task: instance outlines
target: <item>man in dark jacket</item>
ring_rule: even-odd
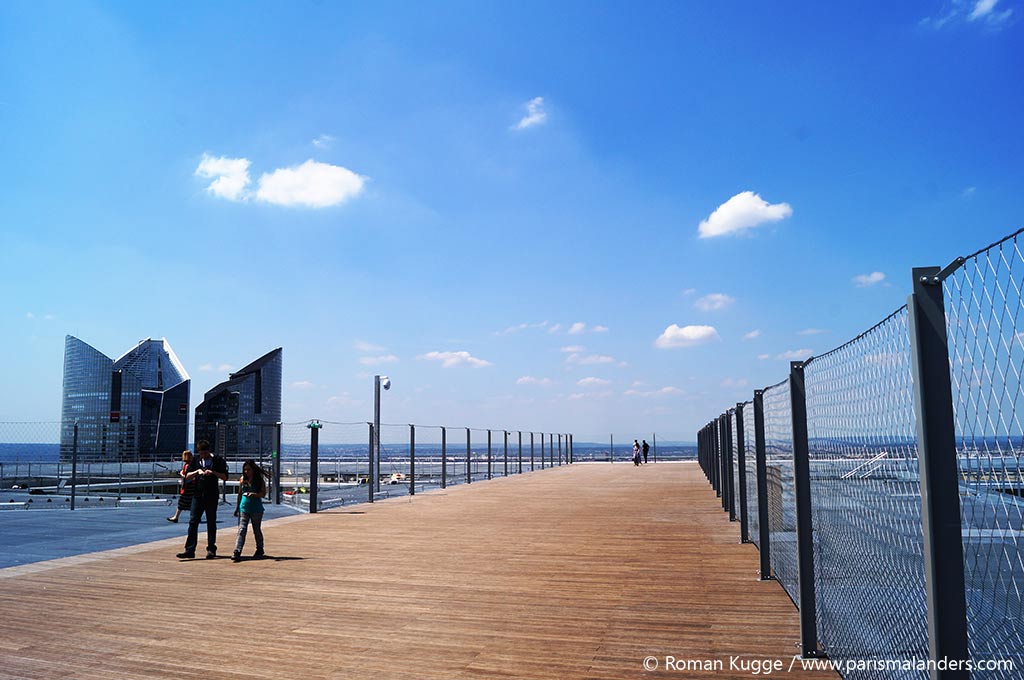
[[[642,443],[642,447],[643,461],[646,465],[648,461],[648,455],[650,448],[648,443],[644,439]]]
[[[195,490],[190,510],[190,518],[187,537],[183,552],[176,554],[179,559],[194,559],[198,540],[198,527],[204,513],[207,521],[207,559],[214,559],[216,555],[216,517],[220,494],[220,482],[227,480],[228,472],[226,461],[222,457],[213,455],[209,442],[204,440],[199,442],[197,446],[198,456],[193,459],[186,472],[185,478],[195,480]]]

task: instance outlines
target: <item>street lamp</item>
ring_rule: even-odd
[[[381,388],[389,391],[391,384],[390,378],[387,376],[375,375],[374,412],[374,468],[376,472],[374,479],[372,481],[374,493],[380,493],[380,408]]]

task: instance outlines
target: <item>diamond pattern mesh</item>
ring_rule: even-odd
[[[746,475],[747,499],[748,534],[751,541],[760,549],[760,528],[758,504],[757,481],[755,424],[753,404],[749,402],[744,408],[744,437],[746,445]]]
[[[958,456],[961,480],[961,503],[970,653],[975,660],[1012,658],[1017,669],[1024,668],[1024,609],[1021,590],[1024,586],[1024,561],[1022,533],[1024,512],[1020,491],[1024,488],[1024,453],[1022,449],[1024,402],[1021,374],[1024,369],[1024,302],[1021,291],[1024,281],[1024,263],[1019,234],[973,256],[944,282]],[[1020,677],[1014,671],[974,672],[973,678],[1003,678]]]
[[[798,576],[796,534],[796,515],[794,485],[791,405],[789,379],[764,391],[764,419],[767,472],[767,486],[770,533],[770,555],[773,574],[779,581],[794,602],[798,603]]]
[[[860,337],[810,362],[805,368],[813,527],[815,536],[815,581],[819,638],[830,657],[836,660],[926,658],[928,653],[921,510],[907,307],[902,308]],[[927,672],[873,670],[849,673],[846,678],[928,678]]]

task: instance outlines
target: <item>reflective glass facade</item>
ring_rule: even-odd
[[[226,457],[262,459],[269,456],[274,448],[274,428],[281,417],[282,381],[282,348],[277,348],[236,372],[230,374],[228,379],[205,393],[204,400],[195,410],[195,441],[208,440],[216,453]]]
[[[187,447],[190,378],[165,340],[146,339],[114,361],[86,343],[72,336],[67,336],[65,346],[61,441],[61,459],[71,459],[74,445],[74,424],[78,424],[78,454],[81,458],[102,460],[166,458],[175,456]]]

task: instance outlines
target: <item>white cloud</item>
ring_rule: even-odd
[[[259,180],[259,187],[255,194],[257,200],[277,205],[322,208],[341,204],[357,196],[364,190],[365,178],[344,167],[318,162],[311,159],[300,165],[276,170],[262,175]]]
[[[790,350],[779,354],[774,357],[778,360],[798,361],[810,357],[813,353],[811,349],[797,349],[795,350]]]
[[[683,390],[672,386],[668,386],[652,391],[640,391],[632,389],[623,392],[624,396],[630,396],[644,398],[661,397],[676,396],[684,394]]]
[[[608,327],[601,325],[597,325],[591,328],[591,332],[596,333],[604,333],[609,331]]]
[[[610,380],[594,377],[587,377],[577,381],[577,385],[584,387],[603,387],[611,384]]]
[[[26,318],[31,320],[32,319],[36,318],[35,317],[34,313],[30,312],[27,312],[26,314]]]
[[[519,385],[534,385],[549,386],[553,384],[553,381],[549,378],[538,378],[531,376],[523,376],[518,378],[516,382]]]
[[[748,383],[747,379],[739,379],[727,378],[721,382],[721,387],[726,388],[742,388],[747,387]]]
[[[204,153],[201,161],[194,174],[200,177],[215,180],[208,185],[206,190],[213,195],[233,201],[244,200],[246,196],[246,188],[250,182],[248,171],[251,163],[248,159],[240,158],[214,157]]]
[[[543,97],[535,97],[526,104],[527,110],[527,115],[520,120],[513,128],[517,130],[521,130],[544,123],[548,115],[544,110],[544,102]]]
[[[359,363],[366,366],[374,366],[384,364],[397,363],[400,359],[391,353],[386,355],[370,356],[364,356],[359,359]]]
[[[758,360],[767,360],[771,358],[771,354],[759,354],[757,357]]]
[[[349,393],[345,392],[339,395],[332,396],[328,398],[326,403],[328,408],[334,410],[342,408],[350,408],[359,405],[359,400],[354,399]]]
[[[815,328],[808,328],[798,332],[797,335],[804,336],[810,336],[823,334],[828,332],[827,330]]]
[[[703,311],[715,311],[725,309],[732,305],[736,300],[728,295],[720,293],[711,293],[700,298],[693,304],[697,309]]]
[[[216,367],[211,363],[204,363],[199,368],[200,371],[209,372],[214,372],[229,373],[235,370],[233,366],[225,363],[221,364]]]
[[[564,353],[571,353],[575,354],[584,352],[586,347],[579,345],[563,346],[560,351]]]
[[[573,393],[567,398],[570,400],[581,400],[588,399],[595,400],[606,399],[612,396],[613,392],[609,390],[602,391],[581,393]]]
[[[316,386],[311,381],[305,380],[296,381],[291,384],[291,387],[297,389],[302,390],[306,390],[311,389]]]
[[[353,343],[353,347],[356,351],[368,353],[378,353],[385,352],[387,348],[364,341],[358,340]]]
[[[334,136],[327,134],[322,134],[310,142],[316,147],[322,149],[326,149],[333,145],[336,140]]]
[[[661,349],[683,348],[698,345],[718,339],[719,335],[715,327],[702,325],[692,325],[681,327],[672,323],[655,341],[654,345]]]
[[[547,320],[539,323],[520,323],[520,324],[508,327],[502,331],[497,333],[499,335],[510,335],[524,330],[536,328],[541,329],[548,327],[549,323]]]
[[[548,333],[554,334],[555,333],[559,332],[561,329],[561,324],[556,323],[548,328]]]
[[[991,23],[1000,23],[1007,20],[1012,13],[1012,9],[1008,9],[1002,12],[995,12],[995,8],[1000,0],[977,0],[977,1],[967,18],[968,21],[975,21],[983,19]]]
[[[367,179],[346,168],[316,161],[310,159],[300,165],[277,169],[261,175],[255,193],[247,190],[251,182],[248,171],[252,161],[242,158],[214,157],[205,153],[194,174],[213,181],[207,186],[207,191],[216,196],[234,201],[255,200],[276,205],[322,208],[341,204],[359,195],[363,189]]]
[[[743,336],[743,340],[752,340],[757,338],[761,336],[761,329],[756,329],[747,333]]]
[[[576,322],[571,326],[567,332],[570,335],[577,335],[586,332],[586,324],[582,322]]]
[[[48,320],[53,321],[51,320],[56,320],[56,315],[52,314],[47,314],[45,315],[44,316],[44,320]]]
[[[685,296],[690,296],[696,293],[698,291],[694,288],[687,288],[682,291],[682,295]]]
[[[884,273],[875,271],[869,274],[861,274],[853,277],[852,282],[858,287],[868,287],[873,286],[884,281],[886,277]]]
[[[566,363],[580,365],[592,365],[616,363],[616,359],[610,356],[593,354],[591,355],[583,355],[579,353],[574,353],[567,356]]]
[[[792,213],[792,208],[788,203],[769,204],[758,195],[750,191],[744,191],[734,196],[720,206],[705,220],[701,221],[698,228],[700,238],[709,238],[743,232],[766,222],[773,222],[789,217]]]
[[[993,29],[1001,28],[1013,14],[1013,8],[1008,8],[999,12],[995,9],[1001,0],[952,0],[944,14],[934,17],[926,17],[920,21],[920,25],[940,30],[948,24],[954,24],[963,22],[981,24]]]
[[[443,368],[451,368],[466,365],[477,368],[493,365],[491,362],[474,357],[468,351],[448,351],[444,352],[432,351],[420,356],[419,358],[431,361],[440,361]]]

